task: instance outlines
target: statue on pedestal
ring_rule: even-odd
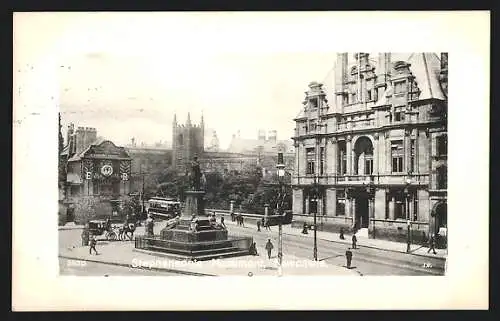
[[[203,176],[201,171],[199,162],[197,157],[196,158],[196,155],[191,163],[191,171],[189,174],[189,178],[190,188],[197,191],[201,189],[202,182],[202,178]]]

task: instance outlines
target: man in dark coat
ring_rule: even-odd
[[[352,237],[352,249],[357,249],[356,245],[357,241],[357,238],[355,232]]]
[[[265,248],[267,251],[269,260],[271,257],[271,252],[274,247],[272,243],[271,244],[271,239],[268,239],[268,240],[266,244]]]
[[[94,236],[92,235],[90,236],[89,247],[89,254],[92,254],[92,250],[94,250],[96,255],[98,255],[98,253],[95,246],[96,246],[97,241],[96,240]]]
[[[340,232],[339,237],[341,240],[345,240],[344,233],[344,229],[342,228],[340,228]]]
[[[437,254],[435,248],[435,235],[433,234],[432,233],[429,239],[429,248],[427,253],[430,253],[431,249],[433,252],[433,254]]]
[[[304,222],[303,225],[303,229],[301,233],[304,234],[308,234],[308,226],[306,222]]]
[[[261,220],[258,220],[257,223],[257,231],[260,232],[261,230]]]
[[[346,265],[349,270],[351,268],[352,254],[352,250],[351,252],[349,248],[348,248],[345,254],[346,256]]]

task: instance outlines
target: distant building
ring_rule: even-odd
[[[192,125],[190,117],[190,113],[188,113],[187,119],[185,125],[178,125],[176,115],[174,115],[172,141],[172,165],[180,172],[185,172],[189,163],[190,163],[195,156],[201,158],[204,152],[204,121],[202,116],[200,125]]]
[[[284,153],[284,159],[287,171],[293,172],[295,156],[293,142],[292,140],[277,140],[277,130],[269,130],[266,138],[266,131],[262,129],[259,129],[257,139],[252,139],[242,138],[238,135],[233,135],[231,142],[227,151],[230,153],[235,153],[258,158],[257,164],[263,168],[263,173],[264,175],[272,173],[276,170],[277,160],[277,153]]]
[[[137,147],[133,143],[125,147],[125,149],[131,158],[131,192],[142,192],[143,175],[148,176],[160,169],[169,167],[172,163],[172,149],[168,148],[164,145],[160,147],[154,147],[150,146],[144,147]]]
[[[69,124],[67,138],[67,144],[63,150],[62,155],[66,164],[66,181],[64,193],[64,202],[67,206],[68,216],[69,221],[75,220],[79,222],[83,222],[89,219],[100,217],[118,216],[122,214],[121,205],[130,192],[131,158],[123,147],[119,147],[110,141],[97,138],[97,132],[95,128],[85,127],[79,127],[74,131],[74,124]]]
[[[299,114],[295,119],[296,125],[294,141],[296,149],[295,170],[292,180],[293,192],[293,209],[295,213],[310,215],[317,213],[338,228],[353,228],[376,238],[385,238],[403,241],[407,239],[407,224],[411,224],[411,242],[422,242],[430,234],[447,235],[447,54],[421,53],[408,54],[405,60],[393,60],[388,52],[380,54],[377,61],[370,60],[368,53],[356,53],[352,64],[348,63],[348,53],[342,53],[338,55],[335,73],[335,92],[327,94],[320,83],[311,82]]]

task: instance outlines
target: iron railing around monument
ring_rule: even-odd
[[[175,250],[184,254],[190,254],[205,249],[213,249],[222,248],[230,246],[242,250],[248,249],[253,242],[253,237],[237,236],[229,236],[227,240],[207,241],[192,243],[182,242],[162,239],[160,235],[156,235],[152,236],[135,236],[135,249],[150,250],[155,251],[165,249]]]

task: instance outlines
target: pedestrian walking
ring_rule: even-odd
[[[268,239],[268,240],[266,244],[265,248],[267,251],[269,260],[271,257],[271,252],[274,247],[272,243],[271,244],[271,239]]]
[[[232,223],[233,222],[235,221],[235,216],[234,212],[231,211],[230,215]]]
[[[357,249],[356,245],[357,243],[357,238],[355,232],[352,237],[352,249]]]
[[[351,268],[352,254],[352,250],[351,252],[349,248],[348,248],[345,254],[346,256],[346,265],[349,270]]]
[[[89,242],[90,233],[88,228],[88,224],[86,224],[85,228],[83,230],[81,235],[82,241],[82,246],[88,246]]]
[[[308,234],[308,226],[306,222],[304,222],[303,227],[303,229],[301,233],[304,234]]]
[[[96,240],[94,236],[92,235],[90,236],[89,247],[89,254],[92,254],[92,250],[94,250],[95,254],[98,255],[98,253],[95,246],[96,246],[97,241]]]
[[[258,220],[257,223],[257,231],[260,232],[261,230],[261,220]]]
[[[241,226],[244,227],[244,218],[241,214],[241,219],[240,217],[241,222]]]
[[[221,218],[220,222],[221,226],[223,226],[226,230],[227,228],[224,221],[224,219],[225,221],[224,216],[221,216]]]
[[[257,243],[253,242],[250,247],[249,250],[250,255],[254,255],[254,256],[258,255],[257,248],[256,249],[256,244]]]
[[[344,233],[344,229],[342,228],[340,228],[340,232],[339,237],[341,240],[345,240]]]
[[[269,219],[267,218],[265,219],[264,220],[264,227],[267,228],[265,229],[269,231],[271,230],[269,224]]]
[[[429,248],[427,252],[428,253],[430,253],[431,249],[433,252],[433,254],[437,254],[435,248],[435,234],[431,234],[429,241]]]

